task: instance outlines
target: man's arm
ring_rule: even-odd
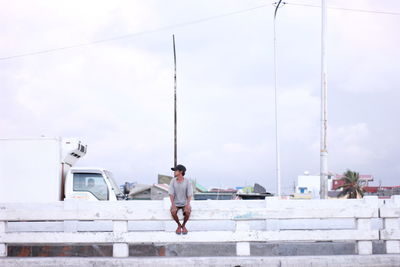
[[[175,199],[174,195],[170,195],[172,194],[168,195],[170,196],[171,206],[170,211],[172,212],[176,212],[177,210],[177,208],[174,202],[174,197]]]
[[[176,208],[174,201],[175,196],[175,192],[173,184],[173,180],[172,179],[169,185],[169,189],[168,192],[170,197],[171,205],[171,210],[174,206]]]
[[[192,198],[193,194],[193,188],[191,183],[189,180],[188,184],[187,193],[186,205],[185,206],[187,207],[184,207],[190,209],[190,202]]]
[[[175,198],[174,195],[170,194],[169,197],[170,197],[171,205],[171,206],[175,206],[174,199]]]
[[[192,196],[188,196],[190,197],[187,197],[186,204],[186,206],[190,206],[190,202],[192,198]]]

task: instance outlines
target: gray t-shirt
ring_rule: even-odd
[[[186,205],[186,199],[191,196],[193,195],[193,189],[190,181],[186,178],[184,178],[182,182],[177,182],[177,178],[173,178],[170,183],[169,188],[169,193],[170,195],[174,195],[174,202],[177,207],[182,207]]]

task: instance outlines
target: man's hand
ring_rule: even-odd
[[[174,202],[174,195],[170,195],[171,207],[170,209],[171,213],[175,213],[177,212],[177,208]]]
[[[191,211],[190,200],[191,202],[192,196],[188,196],[190,197],[187,197],[186,204],[184,208],[184,211],[188,213],[192,212]]]

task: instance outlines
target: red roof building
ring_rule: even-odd
[[[344,184],[344,180],[341,178],[345,177],[342,175],[336,174],[333,180],[332,185],[332,186],[331,190],[336,190],[341,186]],[[360,180],[364,181],[365,187],[368,187],[368,183],[374,180],[374,179],[372,175],[359,175]]]

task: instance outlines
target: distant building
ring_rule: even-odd
[[[391,198],[392,195],[400,195],[400,185],[398,186],[367,186],[363,187],[364,191],[364,195],[375,195],[382,199],[387,198]]]
[[[233,193],[226,193],[210,192],[206,192],[204,193],[195,193],[194,195],[194,199],[197,200],[231,200],[235,198],[235,194]]]
[[[129,201],[130,200],[161,200],[168,196],[168,191],[169,185],[165,184],[158,184],[150,185],[138,184],[133,188],[132,188],[128,196]]]
[[[187,178],[191,181],[193,187],[193,191],[196,193],[199,192],[208,192],[208,190],[203,186],[196,182],[197,181],[189,178]],[[173,177],[171,176],[166,175],[158,174],[158,184],[165,184],[169,185]]]
[[[128,199],[131,200],[151,200],[151,185],[141,184],[137,184],[132,188],[131,188],[129,193],[128,195]]]
[[[171,176],[166,175],[158,174],[158,184],[167,184],[169,185],[173,177]]]
[[[307,171],[302,175],[298,176],[298,180],[294,195],[294,198],[305,198],[303,199],[319,198],[320,182],[320,175],[310,175]],[[338,190],[339,187],[344,184],[343,175],[341,174],[337,174],[331,173],[328,177],[327,185],[328,187],[328,197],[333,198],[337,197],[341,190]],[[368,186],[369,182],[372,182],[375,178],[371,175],[359,175],[361,182],[362,186]]]
[[[154,184],[151,188],[151,200],[161,200],[169,196],[169,185],[167,184]]]
[[[331,186],[330,190],[337,190],[340,186],[344,185],[343,175],[340,175],[336,174],[333,180],[332,187]],[[370,182],[374,181],[374,177],[371,175],[366,175],[362,174],[364,175],[359,175],[359,178],[361,182],[361,186],[366,186],[368,187],[369,182]]]
[[[297,180],[297,184],[294,195],[294,198],[304,198],[308,199],[315,198],[319,198],[320,184],[320,175],[311,175],[306,171],[303,175],[299,175]],[[333,175],[329,175],[328,178],[328,190],[333,187],[332,186],[332,179]]]

